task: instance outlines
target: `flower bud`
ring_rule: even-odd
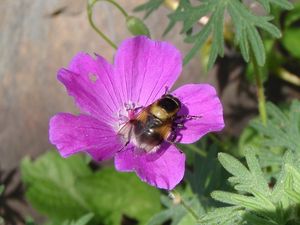
[[[136,17],[132,16],[128,16],[126,20],[127,27],[130,32],[134,35],[145,35],[149,37],[150,37],[150,33],[149,30],[142,20]]]

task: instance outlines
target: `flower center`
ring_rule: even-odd
[[[158,128],[164,123],[154,116],[147,109],[146,111],[144,107],[138,106],[134,103],[129,103],[124,105],[124,107],[119,113],[119,124],[117,133],[121,136],[125,144],[125,145],[132,144],[143,151],[147,153],[156,151],[164,140],[164,136],[159,132],[157,128]]]

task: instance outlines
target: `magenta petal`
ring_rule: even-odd
[[[116,120],[117,114],[122,103],[118,94],[118,89],[112,81],[113,75],[112,67],[105,60],[99,56],[95,59],[84,53],[79,53],[72,61],[67,69],[61,69],[58,73],[58,78],[67,88],[69,95],[73,96],[76,103],[82,111],[87,113],[99,119],[108,123],[111,123]]]
[[[223,109],[220,100],[217,95],[215,88],[208,84],[189,84],[181,87],[174,91],[172,94],[178,98],[182,102],[183,106],[179,114],[182,115],[200,116],[200,118],[187,120],[184,124],[184,128],[179,131],[179,137],[181,143],[192,143],[196,141],[209,132],[218,131],[222,130],[224,126]]]
[[[183,179],[185,168],[185,155],[177,149],[174,145],[170,145],[166,143],[155,153],[147,154],[138,154],[135,150],[133,146],[129,148],[116,154],[115,159],[115,166],[117,170],[122,171],[135,171],[140,178],[151,185],[159,188],[171,190]]]
[[[111,127],[104,123],[90,116],[84,115],[75,116],[71,114],[65,113],[59,113],[52,117],[49,124],[49,136],[50,142],[56,146],[59,152],[63,157],[67,157],[73,154],[77,153],[81,151],[85,151],[89,153],[95,160],[101,160],[108,159],[114,156],[117,151],[121,149],[122,145],[123,145],[116,134],[116,133]]]
[[[144,36],[138,36],[136,37],[125,40],[120,46],[115,57],[115,75],[116,81],[121,89],[122,101],[126,102],[130,101],[136,103],[141,106],[147,106],[163,95],[166,91],[166,89],[170,89],[180,74],[182,66],[182,59],[179,51],[173,46],[165,42],[154,41]]]

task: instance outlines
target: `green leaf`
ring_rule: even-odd
[[[260,205],[263,203],[259,201],[256,199],[258,198],[236,194],[228,192],[220,191],[213,191],[211,195],[214,199],[227,204],[241,206],[251,210],[257,211],[269,209],[270,208],[265,208],[264,209],[265,205]]]
[[[297,170],[291,165],[287,164],[286,163],[285,168],[287,172],[285,184],[285,191],[290,199],[293,201],[297,203],[300,203],[300,175],[299,170]]]
[[[64,225],[85,225],[89,224],[94,216],[94,214],[93,213],[89,213],[87,214],[86,214],[82,216],[76,220],[66,220],[62,222],[60,221],[53,221],[55,222],[46,223],[46,225],[57,225],[58,223]]]
[[[171,221],[171,225],[177,225],[196,224],[195,218],[190,215],[190,211],[189,213],[186,208],[179,202],[174,201],[169,198],[168,199],[164,199],[165,204],[164,205],[168,208],[153,216],[148,222],[147,225],[160,225],[166,223],[167,221]],[[201,215],[204,213],[203,208],[201,204],[198,200],[196,196],[191,194],[189,188],[185,188],[183,194],[179,194],[180,196],[179,198],[184,200],[186,204],[187,205],[194,210],[197,214]]]
[[[185,41],[188,43],[193,43],[193,46],[184,59],[184,64],[188,63],[202,47],[206,41],[212,41],[209,59],[207,65],[208,69],[211,69],[218,56],[224,56],[224,45],[223,28],[225,11],[227,11],[231,17],[233,23],[235,27],[236,35],[235,39],[241,50],[241,52],[246,62],[249,62],[250,58],[250,52],[253,52],[256,60],[259,66],[263,66],[265,63],[265,53],[261,36],[258,29],[264,30],[276,38],[281,36],[280,30],[269,21],[273,18],[270,16],[259,16],[254,14],[242,1],[236,0],[227,1],[221,0],[205,0],[197,5],[193,4],[193,6],[189,0],[180,0],[179,5],[176,10],[169,15],[170,22],[163,35],[165,35],[174,27],[177,22],[183,22],[183,29],[180,31],[186,35]],[[257,2],[263,6],[267,15],[270,14],[271,5],[277,6],[283,9],[288,10],[293,9],[293,5],[287,0],[257,0]],[[162,4],[164,0],[150,0],[134,9],[137,11],[146,11],[145,18],[149,16],[153,11],[159,8]],[[209,22],[199,31],[191,35],[190,32],[203,16],[209,17]]]
[[[287,0],[255,0],[258,2],[263,6],[268,13],[270,12],[270,8],[271,4],[273,4],[281,8],[286,10],[290,10],[293,9],[293,4],[291,3]]]
[[[284,21],[284,26],[285,28],[289,28],[291,26],[295,23],[297,23],[300,19],[300,3],[295,3],[294,8],[294,9],[287,13],[285,18]]]
[[[248,148],[246,151],[246,160],[250,171],[253,177],[253,181],[255,178],[255,183],[252,184],[258,188],[259,186],[259,191],[263,193],[268,196],[269,194],[270,196],[270,192],[268,184],[266,180],[256,157],[256,155],[253,148]],[[255,191],[256,192],[253,192],[254,195],[258,195],[259,193]]]
[[[135,12],[144,11],[146,12],[144,18],[146,19],[152,12],[156,10],[161,6],[164,1],[165,0],[149,0],[149,1],[141,5],[140,5],[134,9]]]
[[[70,225],[84,225],[88,224],[88,221],[89,223],[94,216],[93,213],[89,213],[85,215],[80,218],[76,221],[71,223]]]
[[[283,62],[280,59],[280,54],[274,51],[275,40],[273,39],[265,39],[264,42],[264,47],[266,51],[266,64],[262,67],[258,67],[257,69],[259,70],[258,74],[263,83],[267,80],[270,73],[278,70],[279,64],[279,62]],[[256,75],[254,70],[253,63],[249,63],[251,64],[248,64],[246,70],[246,74],[247,80],[254,84],[255,84],[256,81],[255,76]]]
[[[236,184],[235,189],[248,192],[252,194],[256,198],[235,195],[231,194],[225,194],[227,200],[225,199],[217,198],[216,194],[213,195],[215,199],[226,203],[240,205],[249,208],[254,207],[255,204],[261,204],[263,201],[263,207],[267,210],[274,211],[275,208],[272,202],[268,199],[271,193],[270,193],[267,181],[265,179],[257,159],[255,156],[254,150],[250,148],[246,150],[246,160],[249,168],[249,172],[242,171],[245,169],[239,162],[232,158],[228,155],[226,156],[227,160],[224,160],[225,157],[219,157],[220,161],[225,168],[231,173],[236,176],[229,179],[229,180]],[[248,207],[242,204],[248,202]],[[223,191],[222,193],[217,193],[222,196]]]
[[[244,213],[242,208],[240,207],[220,207],[222,208],[217,208],[213,209],[205,215],[201,217],[199,223],[202,225],[219,225],[217,224],[227,225],[236,224],[234,225],[242,224],[243,221],[241,215]]]
[[[250,176],[250,174],[246,167],[236,159],[232,156],[226,153],[219,153],[218,156],[218,158],[223,167],[229,172],[237,177],[244,178],[246,178]]]
[[[78,189],[85,201],[89,203],[93,212],[98,214],[98,215],[105,224],[120,224],[122,216],[123,215],[136,219],[143,224],[150,219],[149,218],[160,210],[159,195],[158,190],[144,183],[137,178],[135,174],[129,173],[122,173],[116,172],[114,168],[104,168],[92,175],[81,179],[77,186]]]
[[[34,162],[30,161],[29,158],[23,158],[21,165],[22,178],[27,187],[26,196],[35,209],[43,214],[48,216],[54,220],[61,220],[78,218],[80,216],[88,212],[88,205],[84,200],[76,188],[78,179],[93,174],[87,166],[81,156],[73,156],[67,159],[63,159],[55,151],[50,151],[40,157]]]
[[[294,57],[298,59],[300,59],[300,48],[299,44],[300,36],[300,32],[299,28],[289,28],[284,31],[283,39],[282,37],[282,43],[283,45],[290,54]]]
[[[208,69],[212,68],[213,65],[216,60],[218,55],[222,57],[224,54],[224,39],[223,34],[224,18],[225,10],[229,13],[236,32],[235,41],[240,48],[243,56],[247,63],[250,59],[250,52],[253,52],[258,65],[263,66],[265,63],[265,52],[261,36],[258,29],[260,29],[277,38],[281,36],[279,29],[271,23],[272,17],[270,16],[257,16],[247,8],[242,1],[234,0],[229,1],[219,0],[205,0],[197,5],[192,4],[187,0],[181,0],[177,9],[169,15],[170,21],[168,26],[164,34],[165,34],[171,30],[177,22],[183,22],[183,27],[181,32],[186,34],[185,42],[189,43],[193,43],[193,46],[184,59],[184,64],[188,63],[191,59],[198,51],[202,47],[206,41],[212,41],[208,65]],[[260,2],[269,14],[270,5],[273,4],[286,9],[292,9],[292,4],[285,0],[284,1],[276,0],[260,0]],[[188,32],[205,16],[209,18],[209,21],[203,25],[202,29],[191,35]]]
[[[147,225],[160,225],[167,221],[171,218],[172,218],[173,214],[173,213],[172,209],[167,209],[169,210],[165,210],[160,212],[156,214],[148,221]]]
[[[264,126],[260,123],[256,121],[252,122],[251,125],[252,127],[265,136],[264,144],[270,147],[274,146],[283,148],[300,153],[300,144],[299,140],[300,136],[300,102],[295,100],[292,103],[287,113],[282,112],[278,107],[271,103],[267,103],[268,122],[266,126]]]
[[[195,220],[195,219],[192,215],[188,213],[188,214],[185,215],[178,224],[179,225],[196,225],[197,223]]]
[[[112,168],[105,168],[95,173],[91,171],[85,161],[85,158],[78,155],[65,159],[61,157],[55,152],[51,151],[43,155],[33,162],[26,158],[22,161],[21,169],[22,171],[22,178],[27,187],[26,196],[33,206],[41,213],[50,217],[54,224],[61,224],[63,220],[66,224],[73,223],[83,223],[89,219],[91,215],[78,219],[83,215],[91,212],[94,214],[93,221],[102,222],[106,222],[103,224],[120,224],[123,215],[136,219],[143,224],[154,214],[160,210],[159,195],[159,191],[139,180],[135,174],[131,173],[118,173]],[[79,221],[74,222],[74,219]]]
[[[201,140],[198,144],[190,145],[185,145],[182,149],[187,153],[191,153],[192,150],[194,153],[191,158],[193,159],[192,170],[187,169],[185,175],[186,181],[188,181],[194,193],[198,195],[199,199],[206,199],[210,196],[210,192],[215,189],[223,187],[226,185],[226,181],[227,175],[221,167],[216,158],[218,149],[215,145],[211,145],[203,144],[205,140]],[[206,151],[202,149],[208,149]]]

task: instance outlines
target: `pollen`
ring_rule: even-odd
[[[93,83],[95,83],[98,79],[98,77],[94,74],[89,74],[89,80]]]

